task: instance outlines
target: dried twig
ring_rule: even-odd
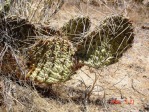
[[[132,89],[138,93],[144,96],[147,96],[145,95],[139,91],[134,87],[134,80],[132,78],[131,83],[132,81],[131,85]]]

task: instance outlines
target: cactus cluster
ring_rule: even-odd
[[[7,65],[12,65],[10,69],[12,70],[14,64],[15,65],[14,72],[21,71],[23,70],[18,67],[24,66],[23,68],[25,76],[25,79],[28,79],[34,82],[38,85],[50,85],[56,83],[64,82],[69,80],[70,76],[75,72],[76,68],[80,68],[80,66],[87,65],[96,68],[105,66],[110,64],[116,61],[122,54],[130,46],[134,39],[132,23],[128,19],[118,15],[119,16],[111,16],[102,21],[99,26],[94,29],[93,31],[89,31],[90,25],[91,23],[89,17],[79,17],[72,19],[62,27],[60,31],[54,30],[48,27],[42,26],[36,27],[28,22],[27,20],[18,18],[4,18],[6,19],[1,18],[0,23],[0,31],[1,29],[0,36],[1,34],[0,43],[1,51],[6,43],[9,47],[10,45],[9,51],[6,52],[7,57],[3,59],[7,61],[10,56],[12,64]],[[12,48],[16,50],[27,48],[28,57],[23,58],[25,63],[21,64],[18,66],[18,62],[15,62],[17,58],[9,54]],[[39,40],[39,42],[37,38],[32,40],[32,42],[28,42],[29,38],[27,37],[33,37],[37,35],[44,37]],[[4,66],[3,70],[7,71]]]
[[[30,59],[31,60],[29,60],[31,64],[29,68],[30,70],[27,75],[26,77],[37,83],[42,84],[50,84],[62,82],[68,80],[73,73],[73,64],[74,66],[73,60],[74,50],[70,42],[61,38],[59,38],[55,37],[47,40],[42,40],[31,49],[29,53]]]

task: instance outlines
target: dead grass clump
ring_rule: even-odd
[[[25,54],[23,55],[24,52],[26,48],[27,48],[32,44],[33,44],[35,40],[34,37],[36,35],[36,31],[34,25],[30,24],[26,19],[23,19],[15,17],[8,18],[6,17],[0,19],[0,37],[1,35],[0,42],[0,55],[1,69],[1,73],[6,74],[16,74],[19,76],[21,76],[21,74],[25,74]]]
[[[49,111],[51,107],[45,99],[41,98],[41,96],[32,88],[28,85],[24,83],[19,83],[15,82],[10,79],[12,77],[1,76],[1,91],[0,91],[2,96],[1,99],[2,100],[1,109],[4,112],[9,112],[7,111],[17,112],[22,111],[20,112],[35,111],[44,111],[49,112]]]
[[[0,33],[1,37],[0,41],[3,45],[6,44],[9,46],[10,46],[15,49],[18,49],[26,47],[30,45],[31,44],[31,40],[30,38],[36,35],[35,28],[35,26],[34,25],[29,23],[28,20],[19,18],[17,17],[12,17],[10,18],[1,18],[0,25]]]
[[[64,4],[63,0],[36,0],[36,2],[33,0],[19,0],[21,1],[16,1],[11,4],[10,10],[8,14],[8,16],[10,16],[14,15],[18,17],[25,18],[29,20],[29,22],[37,24],[39,23],[40,24],[48,24],[50,22],[50,18],[59,11],[59,10],[63,5]]]
[[[25,106],[23,104],[23,103],[27,105],[26,106],[32,104],[30,103],[32,102],[26,102],[32,99],[28,96],[30,95],[21,94],[23,93],[25,89],[20,91],[17,90],[21,89],[17,87],[20,87],[16,84],[14,83],[16,82],[11,82],[13,81],[8,78],[10,77],[2,76],[1,77],[1,92],[3,96],[2,95],[3,100],[3,104],[1,105],[3,105],[3,109],[6,110],[3,112],[8,111],[13,111],[17,109],[18,110],[23,110],[23,109]],[[20,98],[23,98],[21,99],[25,98],[25,97],[27,98],[23,101],[22,102]],[[16,108],[16,104],[17,106],[20,108]]]

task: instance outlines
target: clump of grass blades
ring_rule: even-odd
[[[63,5],[64,4],[63,0],[36,0],[36,3],[35,0],[18,0],[20,1],[15,1],[12,3],[11,4],[10,9],[8,15],[9,16],[13,16],[11,15],[15,16],[28,19],[32,24],[40,24],[45,25],[49,24],[51,17],[57,13]]]
[[[6,43],[10,46],[16,49],[19,48],[20,48],[30,45],[30,40],[31,42],[30,38],[35,36],[36,34],[36,30],[34,25],[28,22],[28,20],[19,18],[17,17],[12,17],[8,18],[1,18],[0,21],[0,33],[1,37],[0,42],[2,43]]]

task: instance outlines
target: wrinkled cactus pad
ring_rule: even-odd
[[[112,48],[111,47],[112,53],[113,53],[117,55],[124,53],[122,52],[124,51],[131,46],[132,43],[134,38],[133,29],[134,29],[130,20],[129,19],[122,16],[118,16],[120,15],[116,16],[113,16],[109,17],[103,21],[103,22],[100,26],[101,32],[100,30],[100,34],[102,37],[102,41],[107,41],[107,44],[110,44]]]
[[[130,19],[124,18],[123,16],[117,15],[119,16],[111,16],[105,19],[96,29],[85,36],[83,43],[80,44],[77,52],[76,55],[82,59],[84,59],[84,62],[90,66],[95,67],[100,67],[106,65],[108,65],[116,61],[122,54],[125,51],[130,47],[132,43],[134,38],[133,29],[132,23],[128,20]],[[84,58],[85,56],[85,60]]]
[[[45,39],[47,40],[42,40],[38,43],[31,49],[29,53],[30,57],[30,64],[31,62],[29,69],[30,69],[26,77],[37,83],[41,84],[52,84],[62,82],[64,82],[70,78],[70,77],[73,73],[73,69],[72,69],[74,64],[73,61],[74,50],[70,42],[61,38],[58,38],[54,37],[56,38]]]

